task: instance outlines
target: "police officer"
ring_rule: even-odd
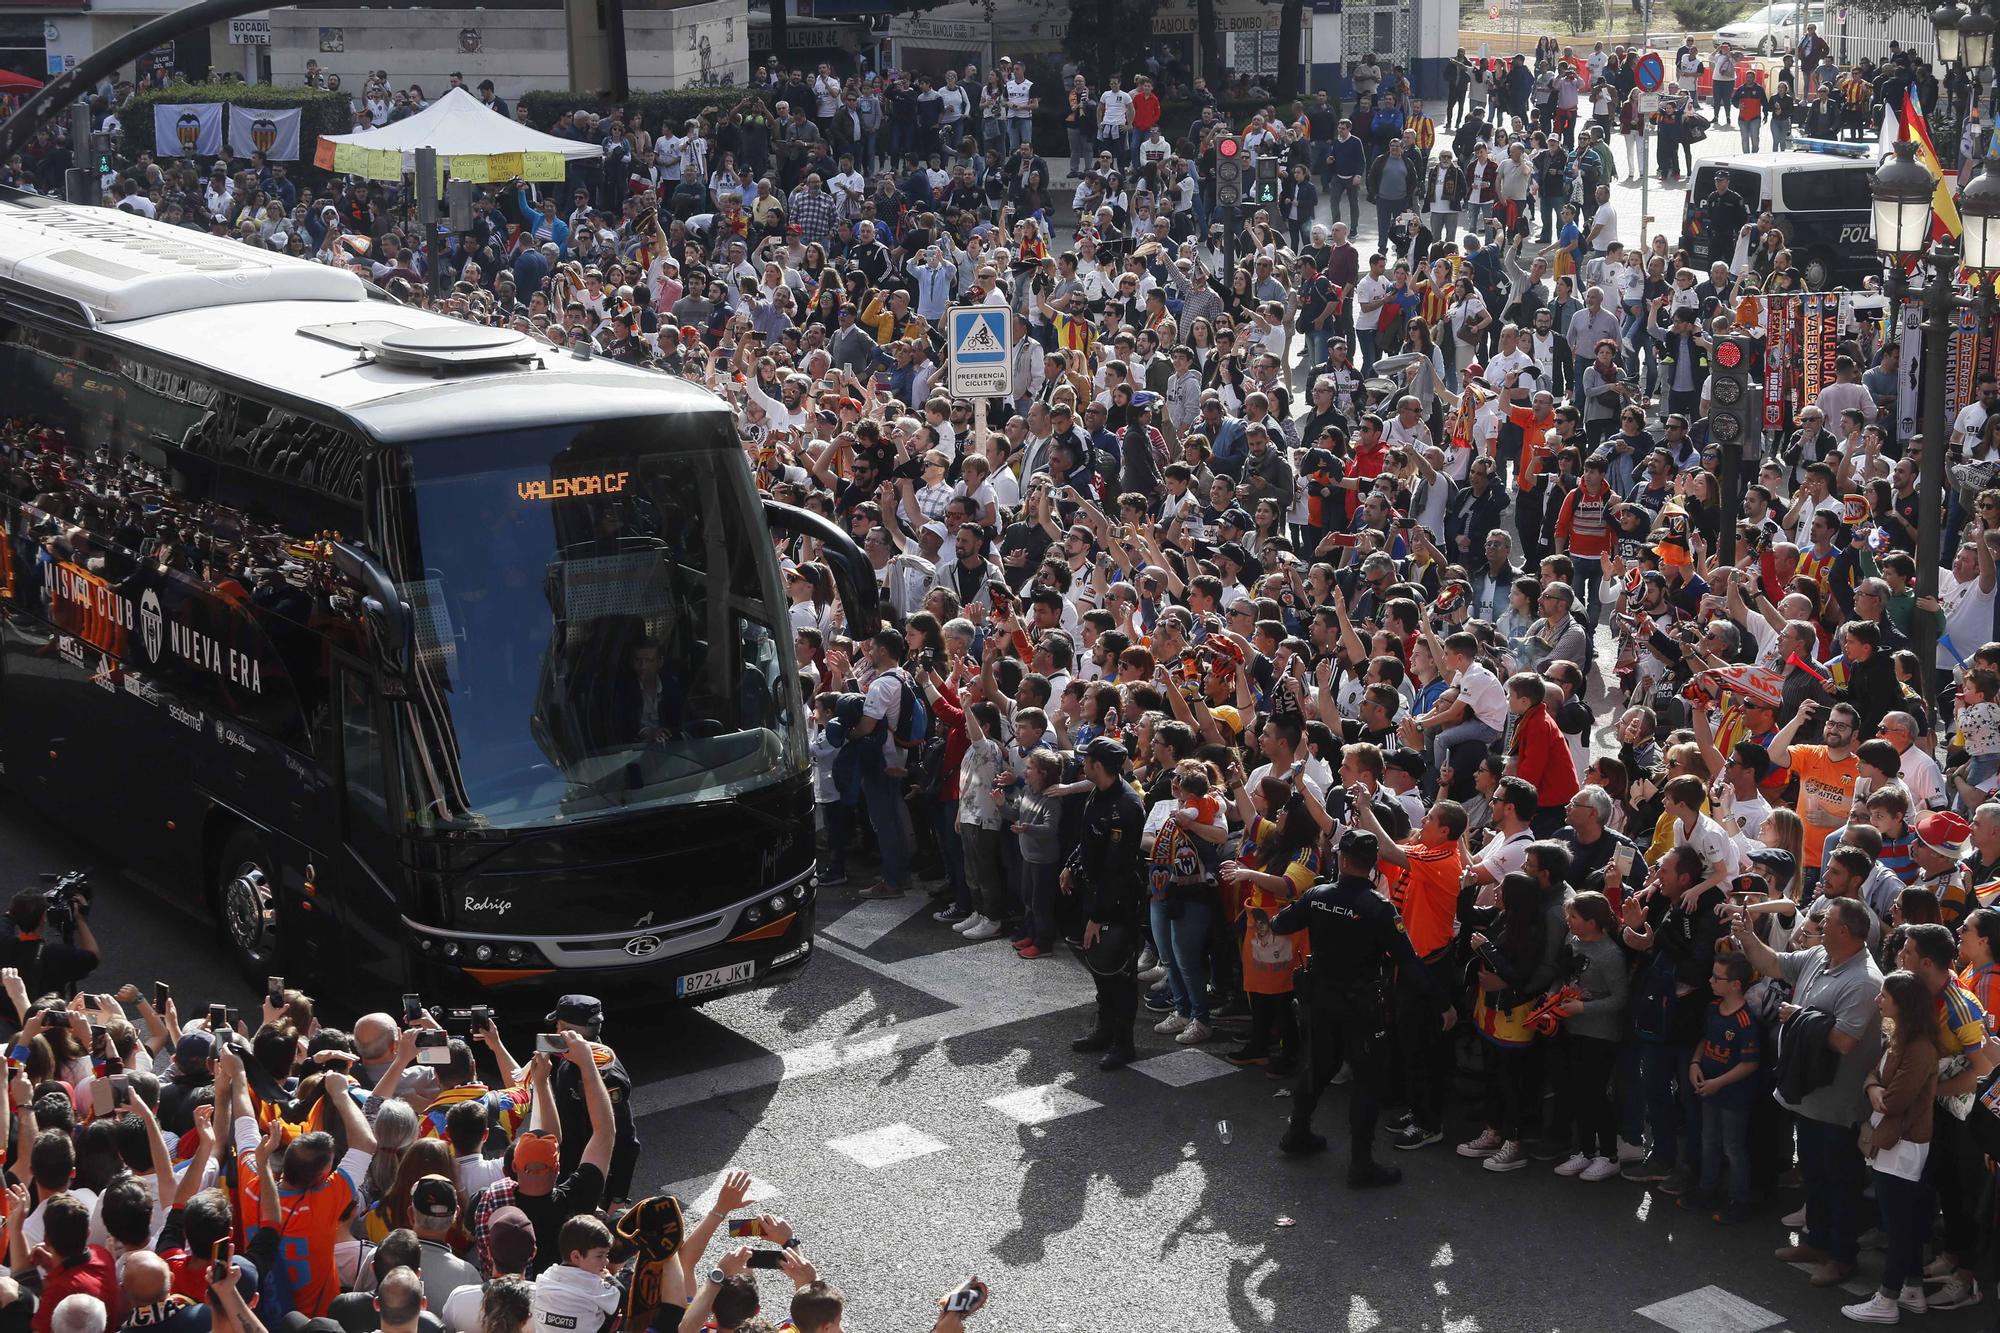
[[[1086,746],[1084,772],[1093,789],[1086,799],[1083,836],[1061,874],[1062,890],[1079,896],[1085,917],[1081,955],[1093,974],[1097,1001],[1096,1024],[1090,1033],[1072,1042],[1073,1051],[1104,1053],[1099,1067],[1107,1071],[1123,1067],[1135,1058],[1134,1037],[1138,998],[1135,963],[1144,890],[1140,842],[1146,816],[1137,793],[1123,777],[1128,754],[1122,742],[1101,736]]]
[[[609,1169],[606,1173],[605,1206],[622,1203],[630,1198],[631,1178],[637,1162],[639,1146],[630,1105],[630,1076],[613,1050],[599,1041],[603,1019],[601,1000],[588,995],[565,994],[546,1019],[554,1032],[576,1032],[589,1042],[612,1104],[615,1136]],[[562,1139],[560,1170],[565,1177],[575,1170],[592,1135],[581,1069],[570,1060],[551,1061],[551,1092],[556,1104]]]
[[[1338,845],[1339,873],[1335,882],[1319,884],[1284,909],[1271,922],[1274,933],[1310,932],[1312,959],[1307,978],[1308,1057],[1294,1092],[1291,1121],[1278,1147],[1285,1153],[1302,1155],[1325,1150],[1326,1139],[1310,1129],[1316,1103],[1344,1056],[1354,1072],[1349,1116],[1351,1151],[1347,1182],[1351,1189],[1392,1184],[1402,1179],[1400,1169],[1377,1163],[1372,1156],[1387,1055],[1385,990],[1393,982],[1436,989],[1409,941],[1397,910],[1374,889],[1379,844],[1373,833],[1351,828],[1341,834]],[[1447,994],[1432,995],[1448,1032],[1456,1018]]]

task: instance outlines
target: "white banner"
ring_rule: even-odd
[[[218,156],[223,150],[225,105],[220,103],[196,103],[192,104],[159,104],[154,107],[156,157],[183,156]]]
[[[1920,307],[1913,301],[1905,305],[1901,313],[1900,352],[1901,357],[1897,401],[1897,439],[1907,441],[1918,433],[1919,383],[1923,352],[1923,334]]]
[[[229,108],[229,142],[234,153],[243,155],[260,151],[267,160],[296,161],[300,155],[300,139],[301,111],[296,108],[284,110],[265,110],[231,104]]]

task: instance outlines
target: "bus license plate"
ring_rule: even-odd
[[[682,976],[677,979],[676,992],[678,997],[686,997],[749,980],[754,974],[755,962],[751,961]]]

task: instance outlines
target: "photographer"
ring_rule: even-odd
[[[52,888],[25,889],[15,894],[6,914],[13,933],[0,950],[0,967],[12,967],[18,971],[30,997],[52,993],[68,994],[77,983],[94,972],[100,962],[100,950],[89,925],[87,884],[80,875],[63,878]],[[12,1019],[17,1025],[25,1020],[25,1013],[15,1012]]]

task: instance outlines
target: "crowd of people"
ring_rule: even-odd
[[[540,1025],[532,1056],[517,1061],[487,1009],[430,1007],[408,994],[399,1011],[362,1014],[347,1031],[320,1022],[313,997],[273,977],[257,1011],[242,1013],[216,1002],[184,1019],[168,986],[128,983],[97,993],[100,946],[92,930],[88,883],[71,879],[16,894],[7,907],[0,979],[11,1038],[0,1129],[11,1171],[0,1203],[10,1260],[0,1280],[0,1327],[15,1333],[92,1333],[145,1327],[175,1333],[544,1333],[584,1329],[840,1333],[847,1297],[817,1271],[786,1219],[758,1209],[747,1172],[725,1171],[704,1214],[671,1195],[631,1198],[638,1147],[625,1068],[604,1038],[604,1009],[589,995],[563,995]],[[976,1278],[938,1301],[933,1333],[958,1333],[987,1300]]]
[[[1141,1006],[1157,1034],[1296,1082],[1286,1152],[1318,1152],[1314,1105],[1329,1083],[1349,1083],[1351,1185],[1393,1183],[1383,1152],[1444,1143],[1486,1170],[1636,1181],[1722,1224],[1782,1221],[1817,1287],[1849,1283],[1870,1233],[1887,1245],[1878,1292],[1842,1312],[1865,1323],[1977,1303],[1993,1225],[2000,909],[1999,399],[1990,371],[1952,425],[1950,476],[1919,476],[1920,443],[1897,425],[1898,345],[1862,310],[1841,329],[1833,379],[1784,413],[1733,495],[1707,425],[1709,351],[1724,334],[1764,343],[1768,293],[1802,288],[1780,229],[1717,179],[1696,254],[1660,236],[1628,249],[1609,192],[1636,161],[1635,51],[1545,47],[1502,67],[1459,59],[1434,121],[1401,68],[1364,55],[1342,95],[1226,113],[1198,80],[1082,71],[764,72],[747,98],[672,126],[577,110],[549,128],[605,148],[561,186],[489,188],[434,285],[398,189],[296,181],[278,163],[139,160],[121,168],[107,203],[361,270],[402,299],[684,376],[736,404],[749,465],[767,494],[835,519],[872,563],[889,628],[856,640],[827,553],[803,537],[783,548],[825,846],[819,884],[879,899],[929,891],[940,927],[1041,960],[1080,955],[1098,983],[1097,1023],[1074,1044],[1112,1070],[1135,1059]],[[125,1032],[214,1084],[237,1154],[213,1152],[214,1121],[157,1122],[240,1172],[234,1207],[255,1228],[259,1176],[286,1131],[259,1131],[257,1064],[344,1137],[347,1168],[316,1133],[285,1153],[277,1190],[330,1203],[311,1210],[317,1293],[374,1280],[384,1321],[432,1271],[426,1225],[481,1276],[503,1273],[502,1231],[556,1273],[446,1305],[612,1309],[604,1257],[648,1242],[532,1201],[521,1157],[576,1203],[604,1194],[600,1084],[582,1042],[520,1066],[488,1035],[500,1079],[440,1116],[406,1065],[426,1017],[355,1031],[359,1066],[286,995],[239,1055],[145,1007]],[[1811,25],[1806,46],[1768,67],[1683,47],[1655,130],[1664,177],[1708,124],[1771,122],[1777,147],[1829,97],[1872,109],[1929,77],[1905,57],[1842,75]],[[946,389],[942,319],[963,303],[1007,310],[1010,388],[978,414]],[[1275,203],[1216,208],[1215,143],[1284,164]],[[516,1135],[570,1066],[588,1117],[552,1145]],[[708,1222],[681,1242],[662,1300],[698,1311],[736,1287],[696,1287]],[[372,1253],[344,1250],[330,1217],[352,1199],[394,1226]],[[1046,106],[1065,108],[1068,172],[1056,182],[1032,126]],[[496,1159],[423,1146],[516,1137],[505,1180],[474,1190]],[[1484,1095],[1468,1118],[1449,1095],[1461,1050],[1476,1050]],[[384,1115],[421,1126],[396,1171],[379,1171]],[[50,137],[9,170],[44,182],[65,151]],[[370,120],[422,102],[367,81]],[[153,1118],[116,1138],[144,1178]],[[455,1037],[439,1079],[472,1082],[471,1048]],[[1943,544],[1920,547],[1925,505],[1937,505]],[[1712,123],[1691,100],[1706,63]]]

